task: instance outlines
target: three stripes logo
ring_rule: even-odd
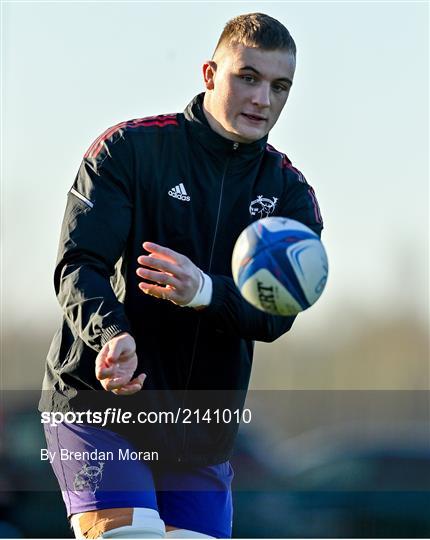
[[[182,182],[178,185],[177,185],[169,190],[168,193],[169,196],[176,198],[180,200],[189,202],[192,199],[188,195]]]

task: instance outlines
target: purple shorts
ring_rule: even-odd
[[[55,427],[45,424],[45,432],[50,461],[61,488],[68,515],[99,509],[144,507],[157,510],[165,524],[179,528],[191,530],[216,537],[230,538],[232,530],[232,506],[231,483],[234,473],[229,462],[201,467],[186,467],[182,465],[157,466],[155,453],[138,452],[126,439],[111,431],[86,425],[68,424],[64,423]]]

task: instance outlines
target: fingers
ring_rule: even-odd
[[[132,336],[126,332],[122,332],[110,340],[104,345],[97,356],[95,364],[95,373],[103,388],[114,393],[124,395],[132,394],[140,390],[146,377],[144,373],[130,380],[137,367],[138,360],[136,353],[136,345]]]
[[[144,242],[143,245],[144,249],[152,254],[156,254],[158,257],[175,264],[176,263],[181,262],[184,256],[168,248],[155,243],[149,242]]]
[[[96,365],[95,371],[97,380],[101,380],[118,377],[125,374],[125,371],[129,371],[133,372],[137,364],[137,357],[134,351],[133,352],[125,353],[118,357],[105,352],[104,356],[97,356]]]
[[[117,350],[109,352],[106,358],[106,367],[111,367],[115,365],[121,365],[134,360],[136,356],[136,362],[137,360],[136,354],[135,350],[129,350],[122,352],[119,355]]]
[[[150,268],[138,268],[135,273],[142,279],[147,280],[139,284],[139,288],[145,293],[158,298],[175,301],[175,290],[182,285],[178,277],[180,274],[180,268],[177,263],[186,257],[170,249],[151,242],[144,242],[143,247],[152,254],[146,256],[141,256],[137,259],[139,264],[143,265]],[[151,280],[153,283],[146,282]],[[150,270],[151,267],[156,270]]]
[[[130,342],[125,340],[112,340],[107,343],[108,350],[106,356],[106,362],[108,366],[119,361],[123,362],[128,360],[134,356],[135,352],[135,348],[134,341]]]
[[[146,375],[145,373],[142,373],[138,376],[131,380],[129,375],[127,376],[116,377],[100,380],[104,390],[123,395],[130,393],[134,393],[142,388]]]
[[[106,370],[110,371],[107,363],[108,345],[109,344],[105,344],[105,345],[101,350],[97,356],[95,370],[97,379],[101,380],[99,379],[105,374]]]
[[[142,373],[131,381],[126,384],[120,387],[110,390],[114,393],[118,395],[130,395],[135,393],[141,390],[145,379],[146,375]]]
[[[112,376],[115,371],[115,358],[112,357],[110,352],[109,343],[106,343],[99,353],[96,359],[95,371],[97,380],[102,380]]]
[[[160,286],[151,284],[144,282],[137,284],[141,290],[146,294],[165,300],[175,301],[177,297],[175,289],[168,287],[170,286],[164,287]]]
[[[106,379],[103,385],[104,389],[108,391],[112,391],[127,385],[130,383],[130,376],[124,375],[122,376],[114,377],[106,378]]]
[[[136,272],[139,277],[143,279],[151,281],[157,283],[161,285],[168,285],[174,288],[178,287],[179,283],[178,279],[172,275],[167,273],[158,271],[150,270],[146,268],[139,268]]]
[[[114,374],[115,368],[114,366],[109,367],[99,366],[101,365],[96,365],[96,378],[101,381],[110,377]]]
[[[144,266],[136,270],[137,275],[146,281],[138,283],[139,288],[145,293],[157,298],[170,301],[178,305],[186,305],[192,300],[199,289],[201,281],[201,272],[198,268],[189,258],[166,247],[150,242],[143,242],[143,248],[150,252],[150,255],[143,255],[137,258],[138,263]]]
[[[160,259],[155,256],[151,255],[147,256],[143,255],[139,256],[137,260],[139,264],[144,266],[156,269],[163,272],[169,273],[175,276],[178,270],[178,265],[171,262],[165,259]]]

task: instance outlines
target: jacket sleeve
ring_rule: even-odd
[[[213,290],[211,304],[205,308],[201,310],[202,317],[213,325],[216,330],[225,334],[238,336],[245,339],[268,342],[272,342],[290,329],[296,317],[273,316],[255,308],[242,297],[232,278],[228,276],[209,274],[212,279]]]
[[[121,303],[112,289],[111,278],[115,272],[115,265],[124,252],[130,228],[132,208],[131,195],[131,168],[132,161],[129,149],[120,129],[107,139],[99,138],[85,155],[74,183],[68,195],[66,209],[62,227],[57,263],[54,276],[54,283],[57,297],[68,323],[75,335],[80,337],[88,346],[97,351],[111,338],[124,331],[130,332],[130,326]]]
[[[268,342],[272,342],[290,329],[296,316],[276,316],[265,313],[255,308],[243,298],[231,277],[210,274],[213,286],[212,300],[210,305],[201,311],[203,317],[207,318],[217,330],[227,334],[237,335],[245,339]],[[300,221],[309,227],[320,236],[323,225],[319,208],[313,189],[306,181],[301,173],[295,169],[291,168],[286,171],[286,192],[283,203],[278,215]]]

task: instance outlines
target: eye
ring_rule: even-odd
[[[240,77],[244,82],[252,84],[252,83],[256,82],[256,78],[252,75],[248,75],[243,75]]]
[[[288,92],[288,88],[286,86],[279,84],[274,84],[272,87],[273,91],[276,93]]]

